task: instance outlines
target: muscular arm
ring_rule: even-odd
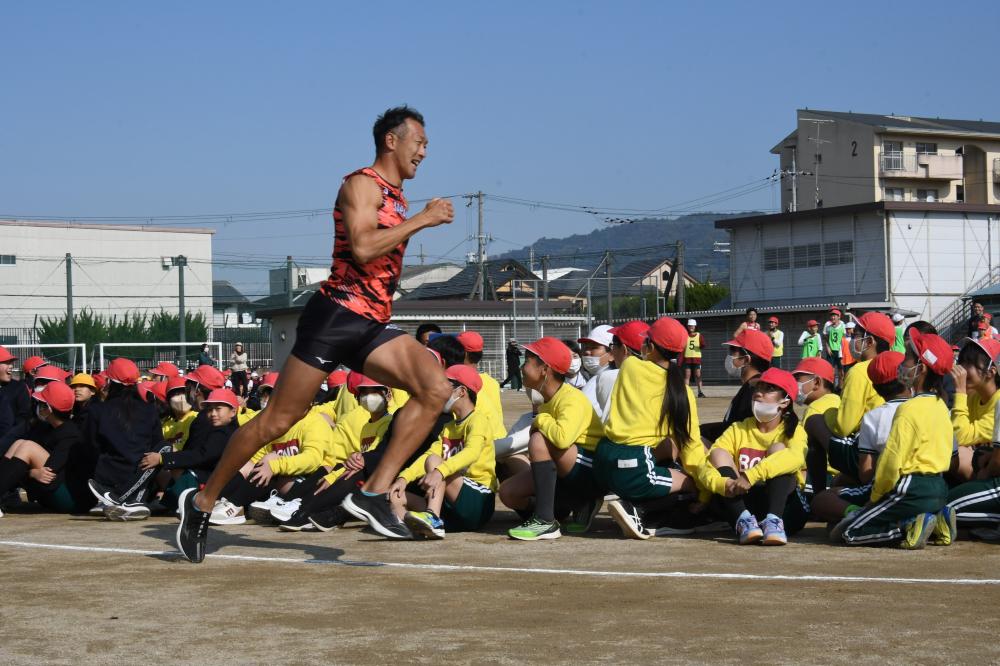
[[[378,210],[381,205],[382,195],[378,185],[369,177],[357,175],[348,179],[341,188],[338,201],[354,259],[361,263],[367,263],[387,254],[422,229],[450,222],[454,216],[451,202],[444,199],[432,199],[423,211],[394,227],[385,229],[378,228]]]

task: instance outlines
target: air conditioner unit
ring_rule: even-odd
[[[172,261],[172,257],[162,256],[161,261],[163,270],[168,270],[172,267],[173,263]]]

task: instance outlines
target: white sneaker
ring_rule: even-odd
[[[287,522],[291,517],[299,508],[302,502],[301,498],[297,498],[292,500],[286,501],[279,500],[280,504],[270,510],[271,517],[280,522]]]
[[[104,504],[98,503],[88,511],[88,514],[92,516],[104,516]]]
[[[213,508],[209,521],[211,525],[237,525],[246,523],[246,518],[243,513],[242,507],[237,506],[224,498],[217,501]]]
[[[122,503],[118,504],[107,505],[103,507],[103,514],[107,520],[123,521],[126,522],[144,520],[149,518],[151,512],[145,504],[137,503]]]
[[[257,501],[250,504],[247,508],[247,516],[255,521],[259,523],[266,523],[272,521],[271,514],[271,510],[280,506],[285,501],[280,498],[277,490],[272,490],[269,496],[266,500]]]

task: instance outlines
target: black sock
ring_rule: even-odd
[[[312,494],[323,478],[327,473],[325,468],[321,467],[310,475],[300,480],[294,482],[292,486],[284,496],[285,500],[303,499]]]
[[[16,488],[24,479],[28,474],[31,469],[29,463],[16,457],[0,459],[0,495],[12,490]]]
[[[735,525],[739,517],[746,508],[745,502],[743,496],[738,496],[734,497],[722,497],[723,506],[728,521],[731,525]],[[731,467],[718,467],[719,474],[725,478],[734,479],[738,479],[739,477],[735,470]]]
[[[767,497],[768,503],[768,512],[778,517],[782,516],[789,496],[795,489],[797,482],[796,474],[789,474],[772,478],[766,482]]]
[[[557,479],[557,473],[554,461],[549,460],[531,463],[531,471],[534,484],[536,506],[535,515],[540,519],[546,522],[554,522],[554,510],[555,490]]]
[[[360,473],[348,478],[340,477],[327,489],[317,495],[310,495],[305,498],[300,508],[306,515],[310,515],[339,506],[349,493],[359,490],[362,481]]]

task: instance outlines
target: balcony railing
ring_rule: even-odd
[[[994,158],[993,163],[993,174],[994,184],[1000,184],[1000,158]]]
[[[947,155],[916,153],[906,153],[895,151],[882,151],[879,156],[879,171],[881,176],[951,180],[961,179],[963,175],[963,159],[961,155]]]

